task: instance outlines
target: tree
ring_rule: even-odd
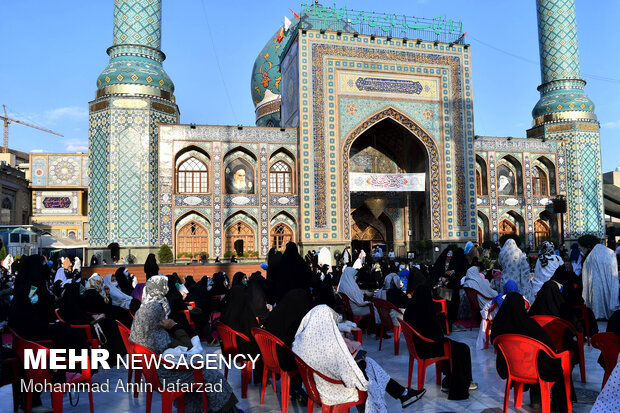
[[[6,258],[7,254],[7,252],[5,246],[2,246],[1,250],[0,248],[0,261],[2,261]]]
[[[173,261],[173,254],[171,249],[168,245],[164,244],[165,245],[161,245],[159,252],[159,262],[162,263],[172,263]]]

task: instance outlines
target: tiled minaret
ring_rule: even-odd
[[[121,256],[125,255],[124,248],[133,246],[132,253],[141,258],[139,247],[157,247],[158,240],[158,124],[163,123],[178,123],[179,113],[173,94],[175,87],[161,65],[166,56],[161,51],[161,0],[114,0],[114,32],[113,45],[106,51],[110,57],[109,64],[97,80],[96,99],[89,103],[89,160],[90,164],[89,213],[89,241],[91,248],[104,247],[115,242],[121,246]]]
[[[567,188],[559,188],[559,193],[566,196],[569,208],[564,221],[564,235],[567,240],[573,240],[586,233],[604,236],[604,227],[599,124],[594,111],[594,104],[583,91],[586,81],[581,80],[575,8],[575,0],[536,0],[537,10],[542,84],[538,88],[541,96],[532,113],[534,119],[533,128],[527,131],[528,138],[539,138],[551,142],[563,141],[566,151],[566,165],[558,164],[558,176],[566,175]]]

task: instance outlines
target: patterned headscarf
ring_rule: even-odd
[[[166,276],[161,276],[157,275],[150,278],[146,283],[143,291],[142,300],[142,305],[146,304],[150,302],[158,302],[162,305],[166,318],[170,313],[170,307],[165,295],[169,292],[168,285],[168,280]]]
[[[540,259],[541,266],[544,267],[548,265],[548,258],[547,256],[555,254],[554,253],[554,244],[548,241],[545,241],[542,246],[539,259]]]
[[[105,292],[103,288],[104,284],[104,280],[101,276],[95,273],[88,279],[88,283],[85,289],[93,289],[99,293],[104,299],[105,303],[109,303],[109,298]]]

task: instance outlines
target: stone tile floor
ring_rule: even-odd
[[[478,382],[479,390],[470,393],[470,399],[462,401],[449,401],[446,394],[442,393],[439,386],[435,384],[435,371],[434,366],[428,367],[425,382],[427,393],[422,399],[408,408],[409,411],[439,412],[478,412],[493,413],[502,411],[504,397],[505,381],[500,379],[495,370],[495,354],[491,348],[480,351],[473,349],[478,330],[453,332],[449,337],[455,340],[465,342],[472,348],[472,364],[474,381]],[[600,352],[592,347],[586,345],[585,350],[587,383],[581,383],[578,365],[573,370],[573,379],[579,401],[573,404],[573,411],[577,413],[589,412],[600,389],[604,371],[596,362]],[[393,378],[405,386],[407,381],[408,354],[404,337],[401,337],[400,355],[394,356],[393,339],[384,340],[382,351],[378,351],[379,341],[373,336],[363,336],[364,347],[368,352],[368,356],[378,361]],[[264,405],[260,405],[260,385],[249,384],[247,399],[240,399],[240,373],[233,370],[229,375],[229,381],[235,390],[237,397],[241,400],[238,406],[247,412],[259,413],[280,412],[280,397],[274,393],[271,387],[267,388]],[[113,389],[108,393],[94,393],[95,412],[125,412],[140,413],[145,412],[145,396],[141,393],[137,399],[131,394],[122,392],[114,393]],[[104,382],[110,379],[111,389],[119,379],[126,381],[127,373],[124,368],[98,372],[93,378],[93,382]],[[70,406],[68,396],[64,398],[64,413],[88,411],[88,395],[82,392],[79,398],[79,404],[75,407]],[[0,412],[12,412],[11,386],[5,386],[0,389]],[[529,407],[529,396],[524,394],[523,409],[515,409],[512,391],[508,411],[521,411],[532,412],[537,410]],[[386,395],[388,412],[398,412],[403,410],[398,402]],[[306,411],[306,407],[291,401],[289,408],[290,413],[301,413]],[[156,394],[153,399],[152,411],[156,413],[161,411],[160,397]],[[43,395],[43,404],[51,406],[49,395]],[[414,366],[412,386],[416,385],[416,374],[417,366]],[[606,323],[599,321],[599,331],[605,331]],[[219,351],[219,348],[209,348],[209,351]]]

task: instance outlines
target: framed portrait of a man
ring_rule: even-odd
[[[498,187],[497,185],[499,195],[515,195],[515,178],[514,174],[511,169],[504,165],[500,165],[497,170],[498,182]]]
[[[238,158],[227,164],[225,170],[226,194],[254,194],[254,169],[245,159]]]

